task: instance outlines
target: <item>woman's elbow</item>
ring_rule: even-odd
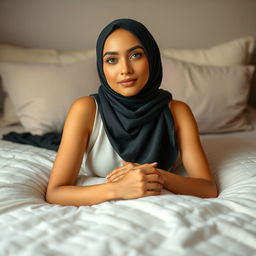
[[[54,200],[55,196],[54,197],[56,190],[56,188],[50,188],[48,187],[46,191],[45,197],[45,201],[48,203],[52,204],[56,204],[56,200]]]
[[[207,198],[214,198],[218,197],[218,190],[216,185],[215,182],[209,182],[210,184],[209,188],[206,193],[204,197]]]

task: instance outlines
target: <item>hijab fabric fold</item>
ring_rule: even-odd
[[[159,88],[162,80],[162,67],[159,49],[153,37],[144,25],[137,21],[130,19],[119,19],[112,22],[103,29],[98,38],[96,47],[97,55],[97,68],[101,84],[97,94],[92,95],[96,99],[105,131],[112,146],[123,160],[140,164],[158,162],[158,168],[168,170],[176,160],[178,153],[176,142],[174,123],[168,104],[172,99],[172,94]],[[141,43],[147,56],[149,64],[149,79],[141,91],[137,95],[125,97],[112,90],[108,84],[103,71],[103,52],[104,44],[108,36],[117,28],[122,28],[132,33]]]

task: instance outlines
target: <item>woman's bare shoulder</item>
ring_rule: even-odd
[[[68,124],[76,124],[76,126],[80,126],[80,127],[90,131],[92,129],[96,110],[96,104],[94,98],[90,96],[85,96],[77,99],[73,102],[70,108],[69,112],[67,116],[67,120],[66,120]]]
[[[83,96],[85,97],[81,97],[75,100],[72,104],[71,108],[74,108],[78,110],[85,111],[95,111],[96,107],[96,104],[94,98],[90,96]]]
[[[81,114],[84,116],[85,113],[87,115],[84,117],[88,117],[89,114],[89,117],[94,116],[96,109],[96,104],[94,98],[90,96],[85,96],[77,99],[72,103],[70,110],[71,114],[72,112],[74,113]]]
[[[189,105],[184,102],[176,100],[172,100],[169,105],[170,110],[173,116],[176,128],[183,126],[185,126],[182,124],[186,124],[187,125],[189,123],[194,124],[195,122],[195,120],[193,114]]]
[[[190,110],[190,109],[189,105],[182,101],[176,100],[172,100],[171,102],[170,100],[169,106],[170,110],[175,112],[176,110],[176,112],[179,111],[183,111]]]

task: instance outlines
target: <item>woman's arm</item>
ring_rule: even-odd
[[[173,116],[176,128],[177,136],[177,140],[179,147],[182,161],[185,169],[190,177],[185,177],[174,174],[163,170],[159,170],[163,178],[164,182],[164,187],[173,192],[179,194],[187,194],[202,197],[217,197],[217,190],[215,182],[210,170],[209,165],[201,144],[198,130],[196,122],[192,113],[189,107],[185,103],[178,101],[171,101],[169,106]]]
[[[203,179],[204,178],[186,177],[182,176],[171,173],[163,170],[157,169],[160,173],[161,174],[164,181],[164,188],[176,194],[192,195],[195,196],[204,198],[217,197],[217,191],[215,183],[211,180]]]
[[[80,205],[94,203],[86,199],[88,194],[85,188],[80,186],[75,186],[75,182],[80,169],[84,153],[87,149],[87,146],[90,134],[92,130],[96,107],[94,99],[90,97],[84,97],[75,101],[72,105],[66,119],[63,131],[62,138],[51,173],[46,194],[46,200],[50,203],[54,203],[64,205]],[[96,197],[95,203],[107,200],[112,197],[111,191],[109,186],[98,186],[99,190]],[[95,187],[93,186],[88,187],[90,193],[94,194]]]
[[[160,176],[155,174],[156,173],[155,169],[149,166],[140,167],[136,172],[132,172],[119,182],[87,186],[75,186],[76,179],[80,169],[84,154],[87,149],[88,143],[93,126],[96,107],[94,99],[90,97],[84,97],[75,101],[72,105],[65,122],[61,143],[53,166],[48,185],[46,195],[46,200],[51,203],[63,205],[74,205],[78,206],[83,205],[91,205],[100,203],[114,199],[129,199],[152,195],[156,195],[160,193],[159,191],[149,191],[152,189],[159,189],[163,186],[158,183],[151,184],[151,181],[155,181]]]

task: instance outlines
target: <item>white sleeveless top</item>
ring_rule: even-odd
[[[100,114],[98,110],[98,106],[96,100],[95,101],[96,105],[96,109],[93,128],[89,141],[87,152],[84,154],[83,163],[84,170],[83,173],[88,176],[93,176],[106,177],[107,174],[117,167],[121,166],[121,159],[110,143],[104,128],[102,120]]]

